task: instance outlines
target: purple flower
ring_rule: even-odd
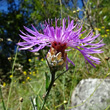
[[[33,25],[32,26],[34,30],[32,30],[24,26],[24,27],[28,33],[25,33],[21,31],[22,35],[19,36],[26,42],[19,42],[18,45],[21,46],[20,50],[27,50],[31,48],[33,48],[33,49],[29,51],[34,52],[36,52],[42,49],[46,46],[50,47],[50,50],[48,54],[47,53],[47,57],[51,57],[51,60],[55,60],[56,57],[58,61],[59,57],[61,60],[59,63],[61,64],[62,60],[67,63],[68,62],[72,63],[74,66],[74,64],[68,57],[66,52],[65,52],[66,50],[71,51],[67,49],[69,48],[67,47],[71,47],[76,49],[79,50],[84,57],[86,61],[87,61],[94,67],[96,66],[93,63],[99,64],[100,63],[100,59],[96,57],[94,57],[90,54],[98,53],[102,53],[101,48],[100,50],[98,49],[104,45],[104,44],[100,43],[103,41],[101,40],[100,42],[96,43],[94,42],[97,37],[99,37],[99,34],[95,36],[93,36],[93,32],[92,31],[87,34],[88,35],[84,37],[86,38],[80,38],[80,35],[86,31],[83,31],[82,33],[82,26],[80,26],[77,24],[74,25],[74,21],[72,19],[71,23],[69,19],[68,20],[68,25],[66,28],[66,21],[67,20],[63,19],[62,26],[57,26],[57,23],[58,19],[56,19],[55,22],[56,25],[54,29],[53,25],[52,27],[49,22],[47,23],[46,21],[45,26],[44,30],[43,28],[43,33],[39,33]],[[49,58],[48,59],[49,61]]]

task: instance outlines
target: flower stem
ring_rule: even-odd
[[[43,110],[45,104],[48,96],[53,85],[55,80],[55,71],[53,71],[51,75],[53,75],[51,77],[51,81],[46,93],[43,104],[41,108],[41,110]]]
[[[55,81],[62,75],[68,71],[70,69],[68,69],[56,77],[54,81]]]
[[[43,103],[40,110],[43,110],[45,104],[48,96],[53,85],[56,80],[62,75],[68,71],[68,69],[55,78],[55,76],[56,70],[52,70],[52,69],[49,64],[47,59],[46,59],[51,73],[51,81],[48,88],[46,92],[46,95],[45,95]]]
[[[55,77],[55,71],[52,72],[51,70],[51,76],[52,74],[51,79],[51,81],[46,93],[43,103],[43,104],[40,110],[43,110],[45,104],[48,96],[53,85],[56,80],[62,75],[68,71],[67,69],[66,71],[65,71],[62,73],[56,78]]]

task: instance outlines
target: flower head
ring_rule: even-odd
[[[34,48],[29,51],[34,52],[36,52],[42,49],[46,46],[50,47],[50,51],[48,52],[47,57],[48,61],[51,66],[64,66],[65,63],[69,62],[73,64],[74,66],[74,64],[68,57],[66,51],[67,49],[69,52],[68,47],[76,48],[74,49],[76,49],[81,52],[81,53],[84,57],[86,61],[87,61],[94,67],[96,66],[92,63],[94,63],[98,64],[100,61],[100,59],[92,56],[91,54],[98,53],[102,53],[101,48],[100,50],[98,49],[104,45],[105,44],[101,44],[102,40],[100,42],[96,43],[94,42],[97,37],[99,37],[99,34],[95,36],[93,36],[93,32],[92,31],[87,34],[87,36],[84,36],[86,37],[82,39],[80,38],[81,34],[85,32],[84,30],[82,33],[82,26],[80,26],[77,24],[74,25],[74,21],[72,19],[71,23],[68,17],[68,25],[66,28],[66,21],[67,20],[63,19],[62,26],[57,26],[57,23],[58,19],[55,20],[55,24],[56,24],[55,28],[52,26],[51,26],[49,22],[47,23],[46,21],[45,26],[44,30],[43,28],[43,33],[39,33],[33,25],[32,26],[34,30],[32,30],[24,26],[24,27],[28,33],[25,33],[21,31],[22,35],[19,36],[26,42],[19,42],[18,45],[21,46],[20,50],[27,50],[31,48]]]

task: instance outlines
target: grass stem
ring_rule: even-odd
[[[3,97],[1,87],[0,85],[0,95],[2,102],[3,109],[6,110],[6,109]]]
[[[14,77],[12,77],[11,82],[9,90],[8,99],[6,109],[7,110],[8,108],[9,101],[12,89],[13,82],[13,78]],[[14,59],[14,60],[11,73],[13,74],[11,75],[13,76],[15,63],[16,61],[18,48],[17,46],[16,53]]]

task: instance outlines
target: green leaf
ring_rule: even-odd
[[[37,96],[33,98],[31,98],[31,102],[33,106],[33,110],[39,110],[39,105],[38,100],[38,96]]]
[[[46,91],[47,91],[50,81],[50,74],[49,76],[47,72],[45,72],[46,82]]]

